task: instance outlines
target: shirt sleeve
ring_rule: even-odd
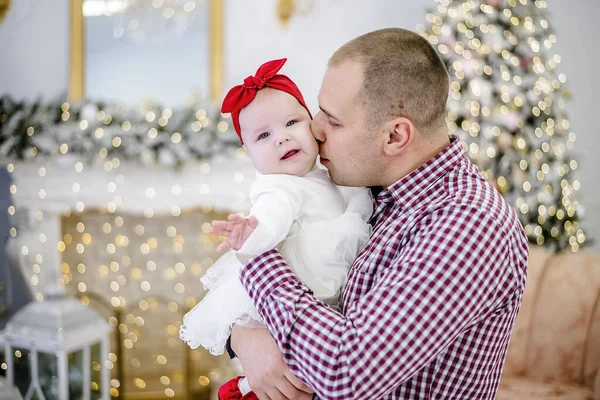
[[[253,259],[241,271],[242,282],[264,319],[267,327],[279,346],[290,369],[323,399],[353,399],[380,398],[407,380],[436,357],[465,331],[487,313],[498,300],[497,290],[507,278],[508,250],[507,239],[490,217],[471,207],[454,207],[435,210],[420,222],[412,237],[387,266],[364,265],[355,274],[376,274],[375,282],[366,295],[347,307],[343,315],[315,298],[307,287],[299,281],[276,250],[272,250]]]
[[[294,221],[298,217],[301,201],[300,195],[290,182],[284,179],[269,179],[269,180],[254,187],[251,196],[253,199],[253,206],[248,214],[256,217],[259,223],[256,229],[248,238],[241,248],[236,253],[254,256],[262,253],[273,248],[287,236]]]

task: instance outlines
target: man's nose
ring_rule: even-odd
[[[311,122],[311,131],[313,135],[317,141],[322,143],[326,141],[325,131],[324,131],[322,123],[320,122],[322,113],[323,112],[319,111]]]

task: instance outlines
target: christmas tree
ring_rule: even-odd
[[[575,135],[571,130],[565,106],[569,94],[565,86],[566,78],[556,70],[561,58],[551,50],[556,40],[549,22],[546,0],[436,0],[438,6],[427,14],[428,25],[416,28],[438,50],[450,74],[451,87],[448,105],[448,127],[450,132],[459,136],[467,153],[487,179],[491,181],[516,210],[531,242],[559,251],[565,249],[576,251],[585,243],[586,237],[580,226],[582,208],[577,198],[580,184],[573,176],[578,164],[573,155]]]

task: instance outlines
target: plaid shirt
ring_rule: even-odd
[[[493,399],[498,386],[514,321],[520,305],[525,283],[528,248],[526,237],[514,211],[463,154],[460,141],[453,137],[449,146],[420,167],[379,193],[372,219],[373,230],[370,240],[360,252],[350,270],[343,292],[342,312],[332,309],[314,297],[309,289],[300,282],[277,251],[272,250],[252,259],[241,271],[241,280],[279,346],[290,369],[315,390],[320,399]]]

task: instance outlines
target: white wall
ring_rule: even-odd
[[[225,44],[225,88],[240,83],[245,77],[254,72],[259,65],[269,59],[287,57],[288,61],[283,71],[292,77],[303,92],[306,100],[311,111],[317,110],[317,96],[321,81],[328,59],[335,50],[347,41],[361,34],[380,28],[395,27],[414,29],[416,24],[424,21],[426,7],[435,3],[431,0],[411,0],[409,7],[407,1],[389,0],[304,0],[315,4],[309,15],[293,18],[286,28],[282,28],[275,14],[275,0],[248,1],[238,0],[228,0],[226,4],[227,27]]]
[[[600,92],[600,77],[597,72],[600,61],[597,28],[597,19],[600,14],[600,2],[583,0],[572,1],[550,0],[549,5],[552,15],[552,21],[557,37],[556,51],[562,58],[559,70],[567,76],[567,85],[573,97],[568,106],[572,130],[577,134],[576,149],[580,166],[581,194],[586,211],[584,218],[589,232],[596,240],[593,248],[600,251],[600,154],[600,131],[598,123],[598,96]]]
[[[286,29],[280,26],[275,14],[275,0],[225,0],[225,89],[239,83],[263,62],[271,58],[285,57],[289,59],[284,71],[292,76],[304,93],[310,109],[316,110],[318,89],[328,58],[334,50],[353,37],[374,29],[396,26],[411,29],[424,21],[425,8],[434,4],[433,0],[370,0],[311,0],[316,6],[309,15],[294,18]],[[559,70],[566,74],[572,97],[569,107],[573,132],[577,134],[576,148],[580,155],[580,174],[583,202],[587,209],[586,219],[590,233],[600,239],[600,181],[596,171],[600,170],[600,158],[595,154],[600,148],[596,125],[595,95],[600,92],[600,84],[594,69],[600,62],[596,40],[595,20],[600,13],[600,2],[585,0],[562,1],[550,0],[551,22],[556,30],[558,41],[555,50],[563,57]],[[12,2],[14,8],[27,3],[36,4],[22,25],[13,23],[16,13],[12,11],[0,29],[0,93],[8,92],[20,97],[34,98],[36,94],[53,95],[67,88],[68,60],[68,0],[21,0]],[[7,32],[6,26],[18,29],[16,36]],[[593,247],[600,251],[600,242]]]

